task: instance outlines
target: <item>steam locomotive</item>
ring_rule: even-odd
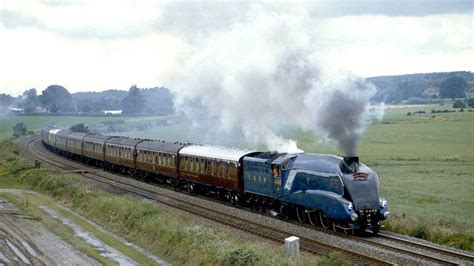
[[[251,151],[164,141],[80,133],[73,132],[52,127],[46,127],[41,130],[41,139],[46,147],[63,156],[112,171],[116,171],[139,178],[172,185],[174,188],[207,195],[236,204],[287,217],[291,216],[302,222],[306,222],[335,230],[341,230],[347,233],[360,233],[368,229],[377,234],[380,228],[380,221],[386,219],[390,213],[385,199],[379,197],[379,181],[375,172],[360,162],[358,157],[340,157],[332,155],[305,153],[293,154]]]

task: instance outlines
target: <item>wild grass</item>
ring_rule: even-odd
[[[112,194],[101,190],[75,175],[56,172],[42,168],[33,168],[33,163],[23,160],[16,155],[6,156],[13,150],[13,144],[8,141],[0,142],[3,148],[0,152],[0,169],[7,169],[8,173],[0,175],[0,188],[27,188],[50,196],[55,200],[72,208],[107,229],[118,234],[175,264],[182,265],[289,265],[306,265],[336,261],[344,261],[341,255],[332,255],[328,258],[318,260],[305,256],[298,260],[288,257],[282,248],[267,243],[251,242],[243,240],[228,231],[213,227],[208,224],[185,213],[164,209],[152,201],[138,199],[134,197]],[[53,230],[61,230],[55,221],[51,221],[37,213],[39,217],[49,224],[48,228],[61,235],[67,240],[74,242],[66,233]],[[28,199],[29,204],[18,204],[31,212],[35,204],[30,204],[34,199]],[[79,246],[80,250],[96,258],[96,254],[84,246]],[[11,173],[8,169],[21,169]],[[80,226],[88,226],[79,220]],[[6,161],[4,156],[14,159]],[[118,243],[112,243],[115,248]],[[108,261],[101,261],[107,265]]]

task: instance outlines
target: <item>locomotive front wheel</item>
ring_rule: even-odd
[[[326,215],[321,212],[319,214],[320,225],[321,223],[322,228],[327,229],[332,225],[332,224],[331,220],[326,216],[328,215]]]
[[[306,222],[308,215],[308,214],[304,208],[300,207],[296,207],[296,214],[299,221],[299,222],[304,223]]]

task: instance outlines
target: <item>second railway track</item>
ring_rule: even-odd
[[[113,187],[132,194],[138,195],[145,198],[152,199],[162,204],[188,212],[227,226],[250,233],[275,242],[283,243],[285,238],[292,235],[300,236],[300,242],[301,250],[310,253],[326,256],[332,252],[339,251],[350,261],[355,264],[386,265],[400,263],[395,260],[389,260],[343,248],[310,238],[264,224],[242,218],[237,216],[183,200],[177,197],[170,196],[166,193],[161,193],[154,189],[148,189],[142,185],[135,185],[134,182],[125,182],[120,179],[112,177],[119,175],[101,171],[98,169],[90,171],[88,170],[78,169],[78,162],[70,161],[54,154],[45,148],[39,139],[33,138],[19,144],[19,148],[22,153],[32,159],[41,161],[47,164],[65,171],[72,171],[82,176]],[[426,253],[392,246],[388,244],[381,244],[376,241],[370,241],[366,239],[359,240],[375,247],[396,252],[404,252],[411,256],[421,259],[418,263],[423,264],[423,261],[428,264],[433,263],[446,265],[447,264],[456,264],[460,263],[449,259],[450,258],[456,258],[469,264],[474,262],[473,257],[466,256],[464,253],[454,254],[456,253],[449,254],[447,249],[441,249],[433,254],[433,249]],[[383,234],[381,238],[390,237]],[[402,241],[392,239],[392,241]]]

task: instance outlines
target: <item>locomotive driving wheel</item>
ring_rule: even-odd
[[[305,223],[308,217],[308,213],[305,208],[301,207],[296,207],[296,214],[299,221],[299,222],[304,223]]]
[[[311,225],[317,225],[319,224],[319,220],[318,213],[317,211],[308,209],[307,211],[308,217],[308,219]]]
[[[321,223],[322,228],[327,229],[332,226],[332,221],[326,216],[328,215],[326,215],[321,212],[319,214],[320,225]],[[334,230],[334,227],[333,228]]]

